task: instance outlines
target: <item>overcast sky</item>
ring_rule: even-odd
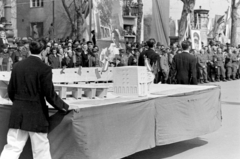
[[[200,5],[201,7],[202,5],[202,9],[206,9],[210,10],[210,17],[214,17],[216,15],[222,15],[226,12],[228,7],[230,4],[230,0],[196,0],[196,3],[195,8],[198,9]],[[174,19],[180,19],[182,10],[183,2],[182,4],[181,0],[170,0],[170,17],[172,17]],[[152,0],[143,0],[144,8],[144,13],[145,15],[151,13],[152,11]]]

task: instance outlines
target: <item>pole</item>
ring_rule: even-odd
[[[91,41],[91,36],[92,22],[92,0],[89,0],[89,41]]]
[[[53,29],[52,28],[53,32],[53,38],[55,38],[55,0],[52,0],[52,5],[53,9],[52,7],[53,14],[52,12],[53,16],[53,21],[52,23],[53,27],[52,25]]]

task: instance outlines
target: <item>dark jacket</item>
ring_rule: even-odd
[[[129,58],[128,59],[128,66],[136,66],[137,64],[137,57],[134,55],[130,54]]]
[[[68,68],[73,68],[74,67],[73,56],[71,57],[67,56],[69,57],[64,57],[62,60],[61,65],[62,63],[62,68],[64,66]]]
[[[49,65],[54,69],[56,68],[60,68],[60,59],[58,55],[54,56],[53,54],[50,54],[48,58]]]
[[[152,67],[154,63],[155,64],[159,59],[160,61],[160,57],[157,53],[156,54],[154,50],[150,49],[147,50],[141,53],[139,57],[138,64],[140,66],[145,66],[144,57],[145,55],[149,60],[150,64]]]
[[[184,52],[183,53],[175,55],[173,59],[172,68],[172,73],[176,75],[177,84],[197,84],[197,75],[196,68],[197,60],[194,56],[189,54],[190,53]]]
[[[87,53],[82,52],[82,67],[89,67],[89,54]]]
[[[76,67],[82,66],[82,54],[77,53],[76,56]]]
[[[69,106],[64,102],[60,98],[56,93],[52,82],[52,72],[51,68],[42,62],[40,58],[31,56],[24,60],[17,63],[14,67],[12,71],[10,81],[8,87],[8,93],[9,97],[13,103],[9,124],[9,128],[21,129],[26,131],[47,133],[49,124],[48,120],[49,120],[48,108],[45,100],[46,98],[47,102],[60,111],[67,111]]]

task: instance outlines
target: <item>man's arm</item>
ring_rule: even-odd
[[[144,61],[144,53],[141,53],[138,60],[138,66],[145,66]]]
[[[193,58],[190,66],[190,75],[192,78],[191,82],[190,80],[191,84],[197,85],[197,73],[196,69],[197,59],[195,58]]]
[[[56,93],[54,89],[54,87],[52,81],[52,72],[50,67],[47,68],[44,73],[41,77],[41,81],[40,79],[41,84],[41,88],[43,93],[46,98],[47,102],[53,106],[55,108],[61,111],[67,112],[69,107]]]
[[[11,74],[11,76],[8,86],[8,96],[13,103],[14,100],[15,91],[14,86],[13,79],[14,73],[14,69]]]

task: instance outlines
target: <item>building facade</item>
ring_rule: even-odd
[[[60,38],[65,38],[72,35],[73,29],[76,31],[78,29],[77,14],[76,9],[74,5],[73,0],[66,0],[64,5],[62,0],[16,0],[17,12],[16,24],[17,28],[17,37],[34,37],[32,38],[48,37],[57,39]],[[129,30],[136,33],[136,6],[133,10],[130,16],[126,14],[126,3],[131,2],[128,0],[93,0],[91,30],[95,30],[97,40],[101,43],[108,41],[110,42],[112,38],[112,34],[114,30],[118,33],[119,39],[124,41],[124,37],[126,36],[126,31],[129,32]],[[87,10],[82,14],[86,15],[81,24],[81,33],[83,38],[89,39],[90,22],[89,19],[90,16],[85,13],[90,11],[85,8]],[[88,1],[82,1],[84,6],[85,4],[87,8]],[[136,35],[127,35],[131,37]]]

